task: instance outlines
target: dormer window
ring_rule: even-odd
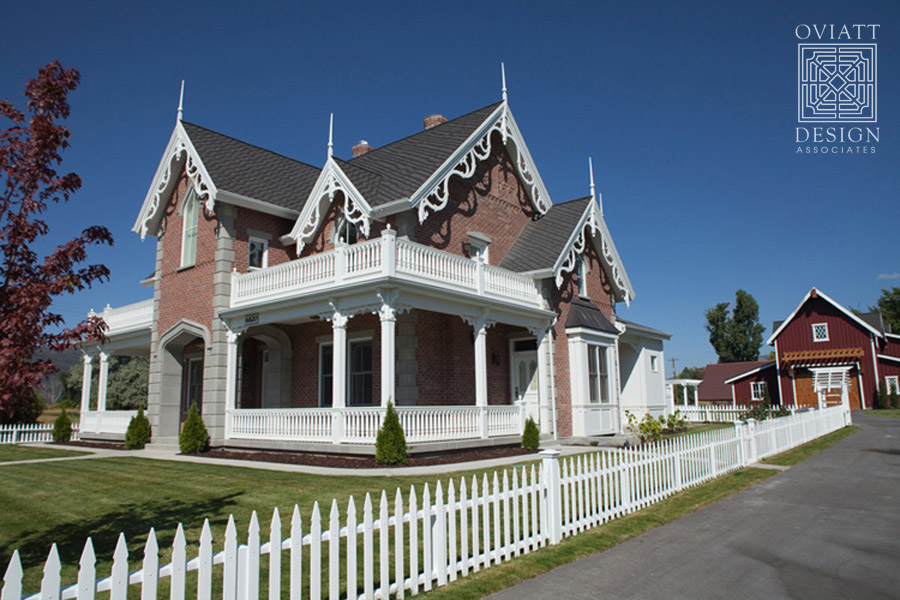
[[[256,237],[250,237],[248,244],[248,269],[262,269],[267,267],[267,259],[268,241],[264,239]]]
[[[190,188],[182,210],[183,222],[182,244],[181,263],[181,268],[189,267],[194,265],[196,260],[197,236],[198,231],[199,209],[199,201],[193,188]]]
[[[822,342],[829,341],[828,324],[826,323],[819,323],[817,324],[812,324],[813,342]]]
[[[357,225],[348,220],[343,215],[338,218],[334,233],[334,241],[336,244],[339,240],[349,245],[357,243],[361,237]]]
[[[476,261],[480,260],[486,264],[489,264],[489,246],[491,242],[491,238],[478,232],[468,232],[468,254],[471,259]]]

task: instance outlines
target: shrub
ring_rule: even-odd
[[[889,397],[890,402],[890,406],[895,409],[900,408],[900,399],[897,394],[896,390],[892,390]]]
[[[649,413],[645,413],[644,417],[640,421],[631,411],[626,411],[626,415],[628,423],[627,428],[635,434],[638,435],[643,443],[656,441],[661,436],[663,429],[663,424],[666,418],[662,417],[658,420]]]
[[[204,452],[208,447],[209,436],[206,428],[196,406],[196,402],[192,402],[190,407],[188,416],[183,426],[179,439],[179,446],[182,453],[193,453]]]
[[[144,448],[146,444],[150,442],[151,436],[151,431],[149,421],[143,412],[143,408],[139,407],[137,415],[130,420],[126,433],[125,440],[125,447],[128,449],[140,449]]]
[[[684,418],[678,410],[673,413],[668,415],[666,418],[665,428],[670,432],[674,433],[686,429],[686,423]]]
[[[54,442],[67,442],[71,439],[72,431],[72,426],[71,421],[66,413],[64,408],[54,422],[52,433],[52,435]]]
[[[382,425],[377,434],[375,459],[377,464],[391,465],[408,464],[409,456],[404,433],[399,420],[399,416],[392,403],[388,402],[387,411]]]
[[[540,433],[538,428],[532,417],[529,416],[526,420],[523,433],[521,446],[525,449],[530,451],[534,451],[538,449],[540,445]]]

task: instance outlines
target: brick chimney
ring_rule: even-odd
[[[427,130],[438,125],[445,123],[449,120],[442,115],[438,114],[433,114],[428,116],[424,120],[424,129]]]
[[[352,147],[352,154],[353,158],[355,158],[371,151],[373,148],[368,142],[364,140],[360,140],[358,144],[357,144]]]

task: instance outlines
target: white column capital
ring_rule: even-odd
[[[108,363],[109,358],[109,354],[106,353],[101,351],[99,354],[99,359],[101,363],[101,364],[106,363]]]
[[[94,357],[87,353],[85,353],[82,358],[83,362],[86,366],[91,365]]]

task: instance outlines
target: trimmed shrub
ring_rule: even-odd
[[[873,396],[873,407],[876,409],[882,409],[890,407],[889,403],[889,399],[878,389],[876,389]]]
[[[525,423],[521,446],[528,451],[534,451],[538,449],[540,445],[540,433],[538,427],[531,416],[529,416]]]
[[[68,416],[64,408],[54,422],[52,433],[52,435],[54,442],[66,442],[70,441],[72,433],[72,426],[71,421]]]
[[[150,442],[151,436],[151,430],[149,422],[143,411],[143,408],[139,407],[137,415],[130,420],[126,433],[125,440],[125,447],[128,449],[140,449],[144,448],[146,444]]]
[[[383,424],[377,433],[375,459],[378,464],[390,465],[407,464],[409,459],[405,436],[399,420],[399,415],[391,402],[389,402]]]
[[[890,406],[895,409],[900,408],[900,399],[897,394],[896,390],[892,390],[889,397],[890,402]]]
[[[183,425],[181,433],[179,436],[179,446],[182,453],[197,453],[206,451],[208,448],[209,435],[204,423],[197,409],[196,402],[192,402],[190,407],[188,416]]]

